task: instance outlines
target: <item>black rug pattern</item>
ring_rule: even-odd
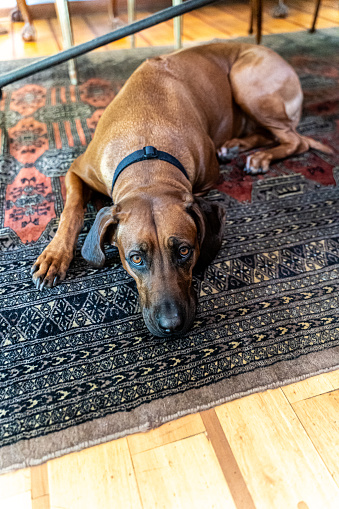
[[[197,318],[191,332],[185,336],[161,342],[152,337],[145,327],[139,309],[135,284],[123,269],[114,250],[104,270],[91,270],[78,254],[66,282],[57,288],[40,293],[32,286],[29,275],[32,254],[26,260],[14,261],[13,252],[3,252],[0,301],[1,311],[1,422],[0,435],[2,444],[56,430],[120,410],[127,410],[156,398],[183,391],[290,358],[294,358],[338,344],[339,332],[338,302],[339,234],[338,208],[339,196],[337,189],[324,189],[282,200],[232,208],[228,211],[228,225],[223,247],[214,263],[194,282],[200,297]],[[213,198],[221,198],[216,191]]]

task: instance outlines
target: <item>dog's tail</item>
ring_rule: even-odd
[[[331,148],[318,141],[317,141],[310,137],[304,136],[302,136],[302,138],[309,146],[309,148],[315,149],[325,153],[328,154],[333,154],[334,152]]]

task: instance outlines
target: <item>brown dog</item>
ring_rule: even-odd
[[[33,280],[38,288],[50,287],[65,278],[83,224],[84,210],[92,188],[112,197],[114,205],[100,210],[84,245],[82,255],[99,268],[104,264],[104,240],[117,246],[124,267],[137,283],[144,320],[149,330],[158,336],[187,331],[193,323],[196,307],[196,297],[192,288],[192,271],[197,262],[208,264],[217,253],[221,243],[224,211],[219,205],[210,203],[199,197],[209,191],[218,178],[219,168],[216,150],[222,155],[230,149],[246,150],[276,142],[276,146],[255,153],[248,157],[247,166],[249,172],[267,171],[270,161],[306,151],[311,147],[330,153],[329,148],[296,132],[302,105],[302,92],[296,73],[281,57],[265,47],[234,43],[215,43],[181,51],[146,61],[136,70],[102,116],[94,136],[85,153],[75,160],[66,175],[67,199],[56,236],[39,257],[32,268]],[[112,189],[113,175],[123,167]]]

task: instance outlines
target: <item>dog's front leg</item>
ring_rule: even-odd
[[[61,281],[65,279],[67,270],[73,258],[76,245],[79,234],[83,226],[84,216],[84,209],[90,197],[90,190],[86,184],[75,174],[70,169],[67,174],[65,179],[66,187],[66,201],[64,209],[61,215],[58,229],[54,238],[38,258],[32,267],[33,281],[37,288],[41,290],[45,287],[51,287],[55,286]]]

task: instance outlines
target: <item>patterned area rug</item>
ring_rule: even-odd
[[[223,202],[227,208],[227,225],[223,246],[217,258],[204,274],[196,274],[194,282],[199,296],[198,314],[192,330],[187,336],[160,341],[150,335],[141,317],[135,284],[123,269],[116,251],[112,248],[105,266],[101,271],[89,267],[80,255],[81,246],[95,216],[97,203],[89,205],[75,260],[63,285],[43,292],[36,291],[29,274],[32,263],[55,233],[65,198],[64,176],[72,160],[86,149],[103,110],[119,90],[127,77],[145,57],[161,53],[161,49],[94,53],[80,59],[80,87],[69,86],[66,66],[57,67],[7,88],[0,106],[0,185],[2,205],[0,211],[0,358],[0,466],[3,471],[34,464],[59,455],[130,433],[151,428],[176,417],[263,389],[277,386],[338,367],[339,307],[339,193],[336,183],[339,173],[339,30],[331,29],[313,34],[304,33],[266,37],[263,41],[290,61],[300,76],[305,95],[305,111],[299,130],[332,146],[336,152],[332,156],[311,152],[273,164],[268,175],[253,177],[244,175],[245,156],[237,157],[222,167],[219,187],[210,193],[210,199]],[[0,63],[2,73],[18,66],[17,62]]]

